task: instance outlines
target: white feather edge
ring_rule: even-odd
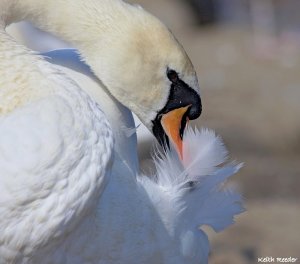
[[[220,137],[216,135],[214,131],[208,129],[194,130],[189,127],[186,130],[183,143],[184,149],[184,157],[183,162],[179,159],[175,150],[155,152],[154,157],[154,161],[156,169],[156,175],[151,178],[141,176],[138,180],[145,186],[150,198],[158,210],[163,215],[167,215],[166,210],[171,214],[176,214],[176,223],[170,224],[185,235],[188,230],[199,229],[202,225],[207,225],[211,227],[217,232],[221,231],[233,223],[234,223],[234,216],[243,212],[243,197],[235,190],[226,186],[228,178],[237,173],[243,164],[230,163],[226,164],[228,157],[228,152]]]

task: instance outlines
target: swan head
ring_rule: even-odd
[[[114,97],[136,114],[145,125],[154,135],[162,145],[169,146],[169,142],[173,143],[180,154],[182,153],[182,136],[187,120],[199,118],[202,109],[198,82],[195,70],[185,51],[167,27],[156,18],[139,7],[126,5],[127,11],[118,13],[118,20],[112,22],[106,27],[99,32],[99,39],[94,38],[87,49],[80,49],[88,51],[83,56],[93,70],[95,74]],[[97,34],[97,29],[93,26],[93,35]]]

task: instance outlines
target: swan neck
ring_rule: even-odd
[[[129,18],[126,10],[128,9],[129,5],[119,0],[54,0],[45,1],[35,0],[11,0],[12,2],[6,13],[6,20],[7,24],[23,20],[29,20],[36,26],[45,31],[52,33],[77,47],[83,44],[83,45],[88,46],[87,42],[93,43],[94,40],[99,39],[99,36],[103,36],[103,42],[106,39],[105,34],[111,34],[122,25],[122,21]]]
[[[143,123],[149,128],[153,127],[151,122],[157,114],[157,109],[162,109],[169,94],[165,89],[161,89],[161,84],[168,80],[159,73],[165,70],[167,62],[164,55],[162,60],[157,60],[163,53],[158,53],[152,44],[158,43],[160,36],[164,36],[162,46],[167,46],[167,54],[169,50],[169,42],[173,45],[173,40],[167,28],[162,25],[160,21],[142,9],[138,7],[119,0],[49,0],[45,1],[35,0],[5,0],[13,3],[6,16],[7,23],[23,20],[29,20],[36,26],[45,31],[53,34],[67,42],[78,49],[82,58],[91,68],[97,77],[107,88],[112,96],[139,116]],[[130,73],[139,73],[142,68],[151,74],[136,74],[136,78],[132,78]],[[147,98],[145,96],[150,90],[152,95]],[[153,98],[158,99],[153,105]]]
[[[27,20],[33,23],[37,27],[62,39],[78,49],[83,60],[87,62],[104,85],[108,87],[109,91],[115,98],[134,112],[141,112],[141,109],[136,108],[136,104],[129,103],[135,98],[131,98],[128,90],[134,90],[138,88],[128,80],[118,78],[124,70],[124,67],[132,67],[131,64],[136,65],[131,59],[126,49],[131,49],[131,44],[137,36],[134,32],[136,28],[136,24],[141,22],[139,8],[119,0],[49,0],[45,1],[35,0],[6,0],[9,4],[8,12],[4,12],[5,16],[6,24],[23,20]]]

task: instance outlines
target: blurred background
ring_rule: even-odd
[[[197,71],[200,84],[203,103],[203,114],[195,125],[214,129],[222,137],[231,154],[230,159],[245,163],[243,168],[231,181],[244,194],[247,211],[236,219],[237,223],[223,233],[219,234],[209,231],[212,247],[210,263],[234,264],[257,263],[257,257],[297,257],[300,264],[300,47],[300,0],[133,0],[128,2],[139,4],[162,20],[172,31],[182,44],[189,55]],[[33,49],[44,51],[68,45],[49,36],[36,30],[25,22],[9,29],[10,33]],[[141,125],[138,129],[139,147],[142,169],[147,171],[151,165],[151,148],[153,138]]]

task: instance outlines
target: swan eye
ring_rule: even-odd
[[[168,70],[167,72],[167,76],[169,80],[173,83],[174,83],[178,82],[179,78],[177,72],[173,70]]]

